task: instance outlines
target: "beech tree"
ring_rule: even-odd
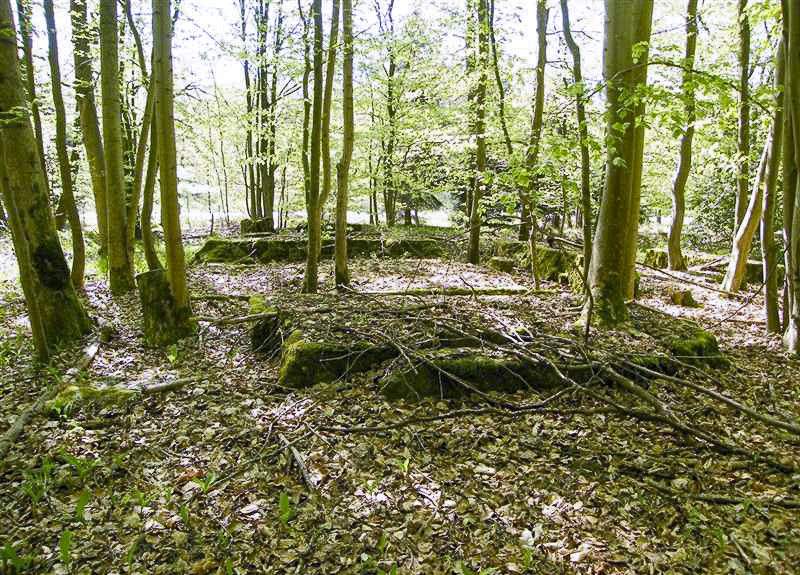
[[[100,11],[101,79],[104,155],[105,160],[108,239],[108,269],[111,292],[119,295],[134,288],[133,267],[127,245],[126,208],[123,161],[122,122],[121,109],[118,46],[117,0],[100,0]]]
[[[486,121],[486,99],[489,49],[488,44],[488,35],[489,29],[487,0],[477,0],[477,14],[467,16],[476,19],[477,41],[472,44],[477,47],[477,56],[475,60],[476,73],[473,102],[472,118],[472,136],[475,140],[475,172],[471,179],[472,183],[472,189],[469,219],[469,238],[468,259],[470,263],[477,264],[480,258],[480,245],[481,213],[480,202],[482,193],[486,185],[485,173],[486,167]]]
[[[313,99],[311,113],[310,153],[308,187],[306,191],[306,207],[308,232],[307,255],[303,288],[303,293],[316,293],[318,286],[318,252],[317,247],[320,242],[320,211],[319,207],[320,193],[320,157],[323,92],[323,32],[321,6],[321,0],[313,0],[311,14],[314,23],[313,58]]]
[[[0,131],[0,188],[10,225],[35,347],[38,357],[45,362],[60,343],[73,341],[88,332],[90,328],[89,319],[77,297],[71,281],[68,267],[57,233],[48,198],[48,189],[34,133],[30,123],[30,108],[25,94],[17,56],[17,39],[9,0],[0,0],[0,87],[0,115],[4,119]]]
[[[353,66],[353,47],[352,0],[342,0],[343,54],[343,148],[342,155],[337,165],[336,229],[335,246],[335,283],[338,289],[349,287],[350,283],[350,277],[347,258],[347,218],[349,173],[354,144]]]
[[[668,265],[671,270],[686,270],[686,264],[681,247],[681,237],[685,214],[685,191],[692,164],[692,144],[695,132],[696,110],[694,76],[695,57],[697,41],[697,0],[688,0],[686,19],[686,41],[682,80],[682,90],[684,103],[685,125],[681,139],[678,163],[672,189],[672,218],[668,241]]]
[[[632,295],[641,181],[641,167],[644,144],[644,128],[639,129],[635,123],[643,113],[643,106],[630,103],[638,88],[646,83],[646,66],[634,67],[633,48],[641,42],[648,42],[652,18],[652,0],[606,0],[604,71],[607,105],[606,178],[594,237],[592,257],[588,278],[592,296],[585,306],[586,317],[592,308],[600,325],[613,325],[627,320],[628,313],[625,301]],[[639,62],[646,62],[647,54],[639,52]]]
[[[56,130],[56,144],[62,192],[63,205],[71,232],[73,255],[71,280],[75,288],[79,290],[83,288],[85,261],[85,246],[79,211],[75,201],[72,170],[67,143],[67,127],[66,112],[62,93],[57,34],[53,4],[53,0],[44,0],[43,4],[48,38],[48,59],[50,68],[52,93],[55,112]]]
[[[800,224],[800,202],[796,193],[797,188],[800,184],[800,5],[790,0],[783,0],[782,5],[783,17],[787,33],[785,37],[786,57],[786,70],[785,87],[786,93],[785,114],[791,118],[788,136],[792,141],[792,145],[784,147],[784,151],[791,150],[791,157],[786,158],[783,166],[793,168],[785,171],[784,178],[793,176],[795,183],[794,205],[792,206],[792,220],[789,250],[791,255],[789,262],[791,266],[785,271],[791,275],[790,284],[790,311],[783,340],[785,346],[790,353],[800,356]]]
[[[94,77],[90,47],[90,34],[87,22],[87,7],[86,0],[70,0],[75,78],[75,90],[80,122],[80,132],[88,163],[97,219],[98,233],[101,254],[106,255],[108,239],[105,166],[105,158],[94,93]]]

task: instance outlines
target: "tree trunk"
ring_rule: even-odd
[[[277,92],[279,56],[282,48],[283,40],[283,21],[282,0],[278,3],[278,11],[276,23],[273,58],[273,68],[271,82],[271,88],[270,105],[268,115],[269,141],[268,156],[268,169],[266,185],[266,198],[265,209],[266,227],[269,232],[275,229],[274,215],[276,184],[276,175],[278,168],[276,145],[278,92]]]
[[[770,136],[770,145],[767,162],[760,233],[762,253],[763,275],[765,286],[765,304],[766,328],[767,333],[780,333],[780,322],[778,308],[777,248],[774,236],[775,202],[777,195],[777,181],[783,148],[784,112],[784,96],[783,87],[785,80],[785,52],[783,39],[777,47],[775,81],[776,92],[775,107]]]
[[[782,193],[783,223],[784,255],[785,275],[782,317],[781,324],[785,330],[789,323],[789,319],[792,307],[794,280],[792,254],[791,247],[794,209],[798,180],[798,173],[794,163],[794,142],[792,134],[792,113],[789,101],[789,92],[787,88],[784,92],[784,115],[783,138],[782,167],[783,179]],[[785,23],[784,28],[784,40],[785,58],[788,51],[788,31]]]
[[[480,242],[481,220],[480,200],[485,190],[486,182],[485,178],[486,162],[486,139],[485,130],[486,100],[489,47],[488,33],[489,27],[489,20],[487,0],[478,0],[477,21],[478,42],[477,40],[478,56],[476,61],[477,73],[477,83],[475,97],[475,118],[473,135],[476,140],[475,173],[470,216],[470,225],[468,261],[474,264],[478,264],[480,259]]]
[[[533,113],[531,133],[526,155],[526,167],[528,175],[528,182],[525,200],[528,206],[530,226],[528,240],[532,273],[538,290],[539,276],[537,267],[536,246],[536,236],[537,230],[536,211],[539,177],[537,173],[541,139],[544,105],[545,87],[544,78],[547,54],[546,31],[549,11],[544,0],[537,0],[537,34],[538,56],[536,75],[536,90],[533,105]]]
[[[793,155],[792,162],[795,172],[795,186],[800,186],[800,7],[796,1],[784,0],[783,4],[784,21],[787,28],[786,51],[786,74],[785,83],[787,94],[785,113],[792,115],[790,136],[793,141]],[[790,248],[791,254],[791,269],[786,271],[792,273],[792,291],[790,317],[783,337],[784,345],[791,354],[800,355],[800,224],[800,202],[795,192],[792,220],[793,219]]]
[[[89,29],[87,23],[87,9],[86,0],[71,0],[70,5],[75,75],[75,90],[79,113],[82,139],[89,167],[96,214],[101,255],[106,255],[108,242],[105,161],[103,145],[99,125],[94,93],[94,77],[91,59]]]
[[[584,238],[583,245],[584,260],[583,265],[583,271],[584,277],[588,277],[589,266],[591,261],[593,228],[592,223],[590,172],[591,167],[588,140],[588,125],[586,117],[584,87],[583,83],[580,50],[572,35],[569,16],[567,0],[561,0],[562,20],[565,40],[570,50],[573,61],[573,74],[575,85],[576,109],[581,157],[581,220]]]
[[[46,188],[50,190],[49,176],[44,147],[44,141],[40,111],[36,90],[34,60],[32,42],[33,29],[32,31],[31,13],[32,9],[30,0],[17,0],[17,10],[19,21],[20,36],[22,41],[25,84],[33,122],[33,126],[37,149],[42,167],[42,172]],[[63,228],[63,216],[59,229]]]
[[[308,221],[308,233],[307,256],[303,289],[303,293],[316,293],[318,288],[318,258],[317,247],[320,242],[320,211],[319,207],[320,191],[320,159],[322,112],[323,80],[323,38],[321,4],[321,0],[313,0],[314,42],[313,47],[314,51],[313,64],[314,69],[312,123],[310,146],[310,183],[307,196],[306,208]]]
[[[133,269],[127,247],[122,129],[118,51],[118,37],[117,4],[115,0],[100,0],[101,58],[101,82],[103,121],[103,137],[105,148],[106,196],[107,203],[109,278],[112,293],[116,295],[125,293],[134,288]]]
[[[301,0],[298,0],[298,11],[301,17],[303,24],[304,68],[302,84],[304,106],[302,144],[301,158],[302,162],[304,178],[304,192],[306,204],[308,205],[310,195],[311,179],[309,151],[310,147],[310,135],[311,113],[312,104],[309,92],[309,80],[311,73],[312,67],[310,54],[309,27],[308,21],[304,15],[301,4]]]
[[[738,62],[739,66],[739,91],[740,95],[738,137],[737,145],[738,165],[734,234],[735,235],[745,215],[748,204],[748,193],[750,174],[750,92],[749,87],[750,65],[750,29],[747,8],[748,0],[738,0],[739,46]]]
[[[190,310],[185,267],[185,258],[181,235],[179,205],[177,189],[177,161],[174,124],[172,50],[171,46],[172,26],[170,0],[153,0],[154,75],[153,88],[155,95],[155,129],[158,134],[158,151],[160,170],[162,221],[166,251],[166,263],[169,294],[162,294],[163,306],[171,311],[161,317],[163,325],[168,328],[160,333],[169,337],[152,338],[151,345],[165,345],[191,334]],[[145,282],[140,275],[140,293]],[[152,270],[143,275],[161,273]]]
[[[651,12],[652,4],[647,0],[606,0],[604,75],[607,83],[607,132],[614,141],[607,146],[605,185],[595,232],[589,276],[589,285],[592,296],[584,307],[584,319],[588,320],[590,306],[601,325],[611,326],[626,321],[629,313],[625,304],[627,289],[627,278],[633,275],[632,263],[628,258],[629,227],[638,225],[638,198],[633,197],[638,190],[634,185],[637,150],[635,123],[636,116],[631,117],[628,101],[642,79],[634,73],[632,55],[636,28],[642,24],[641,16]],[[647,32],[651,22],[645,22]]]
[[[688,0],[686,23],[686,43],[682,87],[684,103],[685,125],[680,147],[680,152],[677,169],[673,184],[672,199],[673,216],[668,239],[668,261],[669,269],[683,271],[687,269],[686,262],[681,249],[681,237],[685,214],[685,191],[692,164],[692,145],[695,129],[696,112],[695,95],[693,76],[697,39],[697,0]]]
[[[150,136],[150,146],[148,156],[148,163],[144,185],[142,211],[141,218],[143,250],[149,271],[163,268],[156,251],[154,237],[152,231],[152,214],[156,182],[158,170],[158,146],[157,131],[155,127],[155,118],[153,114]]]
[[[626,231],[625,255],[626,261],[622,277],[625,299],[633,299],[635,295],[636,272],[635,267],[637,256],[641,185],[643,174],[643,162],[646,124],[643,120],[645,115],[645,100],[640,91],[634,92],[633,116],[642,120],[634,123],[634,145],[632,163],[632,177],[630,201]],[[636,54],[635,63],[644,65],[634,66],[632,73],[635,85],[644,87],[647,82],[649,51],[654,0],[636,0],[633,15],[634,34],[633,39]]]
[[[12,235],[36,351],[41,360],[46,361],[59,344],[73,341],[89,331],[90,323],[72,286],[66,261],[58,237],[48,198],[48,191],[34,135],[27,112],[28,106],[18,65],[17,48],[12,12],[9,0],[0,0],[0,29],[3,39],[0,43],[0,69],[4,70],[0,78],[0,114],[5,120],[0,131],[0,186],[12,231]]]
[[[243,63],[245,86],[246,110],[247,114],[245,144],[245,192],[248,208],[247,213],[252,218],[258,217],[253,210],[256,203],[256,194],[253,141],[252,122],[253,107],[250,75],[249,60],[245,56]],[[240,36],[242,43],[242,49],[246,51],[246,43],[247,39],[246,28],[247,23],[246,4],[246,0],[239,0],[240,14]]]
[[[322,211],[329,196],[332,185],[332,175],[330,145],[330,121],[335,71],[336,54],[338,42],[338,33],[340,13],[340,0],[332,0],[331,24],[328,47],[323,100],[322,117],[321,149],[322,157],[322,186],[320,198],[320,210]]]
[[[335,242],[335,283],[338,289],[348,288],[350,284],[350,277],[347,258],[347,218],[349,173],[354,144],[353,64],[352,0],[342,0],[343,52],[343,149],[341,158],[337,165],[336,237]]]
[[[50,67],[52,91],[56,123],[56,144],[64,207],[71,232],[73,255],[71,278],[74,287],[79,291],[83,288],[85,261],[85,247],[80,218],[74,194],[72,170],[67,147],[67,127],[66,114],[62,91],[55,18],[52,0],[44,0],[44,9],[48,40],[48,58]]]
[[[395,226],[396,220],[397,191],[394,175],[394,153],[396,145],[397,133],[396,117],[397,113],[396,90],[396,73],[397,69],[396,54],[394,43],[394,21],[393,16],[394,0],[389,0],[386,12],[386,23],[384,24],[383,15],[380,10],[380,3],[375,1],[375,7],[381,33],[388,45],[388,68],[386,68],[386,104],[388,128],[384,153],[383,174],[383,188],[384,208],[387,227]]]

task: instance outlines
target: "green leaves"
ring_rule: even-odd
[[[284,526],[288,527],[288,522],[292,519],[294,515],[289,498],[288,494],[286,492],[282,492],[279,498],[279,518],[281,522]]]
[[[73,533],[68,529],[62,532],[59,543],[59,550],[61,562],[68,572],[70,571],[71,561],[71,551],[73,543]]]

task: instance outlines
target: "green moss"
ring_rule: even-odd
[[[473,391],[461,384],[458,380],[463,380],[482,393],[496,392],[501,393],[511,393],[523,389],[553,389],[561,386],[562,382],[549,365],[543,364],[539,365],[510,358],[491,357],[468,352],[459,357],[454,357],[450,351],[439,357],[434,353],[429,360],[432,365],[424,363],[417,364],[414,370],[406,368],[396,370],[389,374],[381,383],[381,392],[390,399],[404,399],[415,400],[426,397],[445,398],[458,398],[470,395]],[[582,370],[576,369],[568,375],[580,378],[587,376]]]
[[[85,406],[94,405],[99,405],[103,407],[109,407],[123,405],[138,392],[115,386],[100,388],[89,385],[71,385],[66,387],[54,398],[48,402],[47,407],[48,411],[59,413],[75,413]]]
[[[279,379],[281,385],[291,388],[305,388],[324,382],[331,382],[341,378],[346,378],[348,374],[362,372],[386,360],[397,356],[398,352],[394,348],[374,345],[361,341],[350,344],[335,342],[317,342],[307,340],[299,330],[294,330],[284,342]]]
[[[419,239],[403,238],[405,239],[390,238],[385,241],[384,246],[384,256],[398,258],[406,255],[419,258],[437,258],[443,256],[444,251],[440,240],[428,239]]]
[[[691,364],[706,365],[710,367],[722,369],[730,366],[729,360],[722,355],[719,349],[718,341],[714,335],[698,327],[697,327],[689,333],[666,338],[665,343],[670,351],[676,358]]]
[[[644,263],[649,266],[660,269],[666,269],[668,266],[668,254],[666,250],[660,249],[650,249],[645,252],[644,259]]]

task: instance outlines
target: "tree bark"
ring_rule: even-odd
[[[79,291],[83,288],[85,261],[85,246],[80,217],[75,199],[72,172],[67,145],[67,127],[66,114],[61,85],[61,79],[55,18],[52,0],[44,0],[43,4],[48,38],[48,59],[50,68],[52,93],[55,113],[56,127],[56,144],[61,182],[63,203],[67,219],[70,225],[73,253],[71,280],[74,287]]]
[[[634,299],[636,276],[635,268],[637,255],[641,187],[643,175],[643,162],[646,125],[644,121],[645,111],[645,100],[639,90],[633,93],[634,101],[633,110],[634,118],[640,119],[634,123],[634,145],[632,163],[632,177],[630,201],[626,231],[625,254],[626,260],[622,278],[625,298]],[[636,0],[634,7],[633,20],[634,31],[633,36],[634,67],[632,71],[635,85],[643,87],[647,82],[649,51],[654,0]]]
[[[686,19],[686,41],[682,87],[684,103],[685,125],[681,141],[679,158],[676,174],[673,182],[672,197],[672,208],[673,216],[668,239],[668,261],[669,269],[679,271],[687,270],[686,262],[681,249],[681,237],[685,214],[685,191],[692,164],[692,144],[695,131],[696,110],[694,81],[693,76],[697,39],[697,0],[688,0]]]
[[[573,58],[573,74],[575,85],[576,109],[581,157],[581,222],[584,236],[583,249],[584,256],[583,269],[584,278],[588,277],[589,267],[591,261],[593,228],[592,221],[590,174],[591,167],[588,140],[588,125],[586,117],[584,88],[582,74],[580,48],[572,36],[568,8],[567,0],[561,0],[562,21],[564,30],[564,36]]]
[[[745,215],[748,204],[748,194],[750,174],[750,91],[749,87],[750,65],[750,44],[751,36],[747,8],[748,0],[738,0],[739,46],[738,60],[739,68],[739,95],[740,93],[737,150],[737,160],[738,166],[734,234],[735,235]]]
[[[470,225],[468,261],[474,264],[480,263],[480,242],[481,220],[480,202],[486,183],[485,179],[486,161],[486,141],[485,130],[486,100],[489,47],[488,33],[489,25],[487,0],[478,0],[477,21],[478,40],[477,45],[478,53],[476,61],[477,75],[477,82],[474,102],[475,106],[474,112],[475,116],[473,135],[476,141],[475,172],[470,215]]]
[[[33,126],[37,149],[42,167],[42,171],[46,188],[50,190],[49,176],[44,147],[44,141],[40,110],[36,89],[34,60],[32,42],[33,31],[31,19],[32,13],[31,0],[17,0],[17,10],[19,21],[20,36],[22,41],[25,84],[33,122]]]
[[[105,148],[106,191],[108,232],[108,264],[111,292],[116,295],[125,293],[134,288],[133,268],[127,247],[123,154],[122,125],[118,52],[118,35],[117,4],[115,0],[101,0],[100,5],[101,82],[103,121],[103,137]]]
[[[171,298],[169,304],[172,314],[163,316],[164,321],[168,323],[170,338],[160,338],[156,344],[162,345],[189,335],[192,331],[192,325],[189,319],[191,315],[186,278],[184,249],[182,245],[178,193],[177,160],[174,123],[172,50],[171,46],[172,26],[170,0],[153,0],[154,75],[153,88],[155,95],[155,128],[158,135],[158,152],[160,171],[162,222],[166,252],[167,276]]]
[[[769,138],[770,145],[768,154],[763,197],[763,203],[760,236],[762,252],[763,275],[765,286],[765,312],[767,333],[780,333],[780,322],[778,310],[778,297],[777,248],[774,236],[775,202],[777,195],[777,182],[783,148],[784,110],[785,54],[784,43],[782,39],[777,47],[775,81],[776,94],[774,106],[773,121]]]
[[[338,43],[338,33],[340,13],[340,0],[332,0],[331,26],[329,37],[326,67],[322,114],[321,150],[322,156],[322,186],[320,198],[320,210],[322,211],[329,196],[332,185],[332,167],[330,147],[330,122],[337,47]]]
[[[87,22],[87,9],[86,0],[71,0],[70,5],[75,75],[75,91],[79,112],[82,140],[88,163],[97,219],[100,254],[104,256],[107,252],[108,238],[105,167],[105,158],[94,93],[94,78],[90,48],[90,34]]]
[[[782,3],[785,24],[787,28],[786,45],[786,78],[785,85],[787,93],[785,113],[791,115],[791,125],[790,136],[792,140],[793,156],[790,160],[795,172],[795,186],[800,186],[800,7],[795,1],[785,0]],[[800,202],[795,192],[790,248],[791,256],[791,269],[786,271],[792,275],[791,289],[792,293],[789,320],[783,338],[784,346],[792,355],[800,355],[800,224]]]
[[[143,250],[147,266],[150,271],[163,268],[156,251],[154,236],[152,230],[152,214],[156,182],[158,171],[158,146],[157,131],[155,127],[155,117],[151,118],[152,123],[150,131],[150,144],[147,167],[144,185],[142,211],[141,218]]]
[[[59,344],[73,341],[89,331],[90,323],[70,281],[69,272],[56,230],[48,198],[48,190],[36,142],[28,114],[28,105],[18,64],[16,36],[11,8],[9,0],[0,0],[0,69],[4,70],[0,78],[0,114],[5,119],[0,130],[0,188],[8,215],[36,352],[39,359],[46,361]]]
[[[386,25],[384,25],[379,3],[375,3],[380,29],[388,46],[388,68],[386,68],[387,93],[386,102],[388,132],[386,138],[386,144],[384,152],[383,173],[383,185],[384,207],[387,228],[395,225],[396,217],[397,192],[394,177],[394,152],[396,144],[397,134],[396,117],[397,113],[396,90],[396,74],[397,68],[396,53],[394,43],[394,21],[393,16],[394,0],[389,0],[386,13]]]
[[[638,190],[635,185],[636,156],[638,150],[635,125],[636,115],[631,116],[627,101],[635,92],[642,79],[634,73],[632,54],[635,38],[634,30],[642,24],[641,17],[651,12],[652,4],[647,0],[606,0],[604,75],[607,85],[607,151],[605,184],[594,237],[592,256],[588,281],[592,296],[584,307],[584,320],[588,321],[590,307],[601,325],[611,326],[626,321],[629,315],[626,306],[627,278],[633,277],[633,265],[628,257],[629,227],[638,225],[638,198],[633,197]],[[645,32],[649,31],[650,22],[646,22]]]
[[[337,165],[336,233],[335,242],[335,284],[339,290],[348,288],[350,284],[350,277],[347,256],[347,218],[349,173],[354,144],[354,113],[353,90],[353,47],[352,0],[342,0],[343,52],[343,149],[341,158]]]
[[[319,208],[320,190],[320,159],[322,112],[323,80],[323,38],[321,4],[321,0],[313,0],[314,42],[313,68],[314,72],[313,91],[312,125],[310,143],[310,183],[307,195],[306,207],[308,222],[308,233],[307,258],[304,276],[303,293],[316,293],[318,288],[318,254],[316,248],[320,241],[320,212]]]

